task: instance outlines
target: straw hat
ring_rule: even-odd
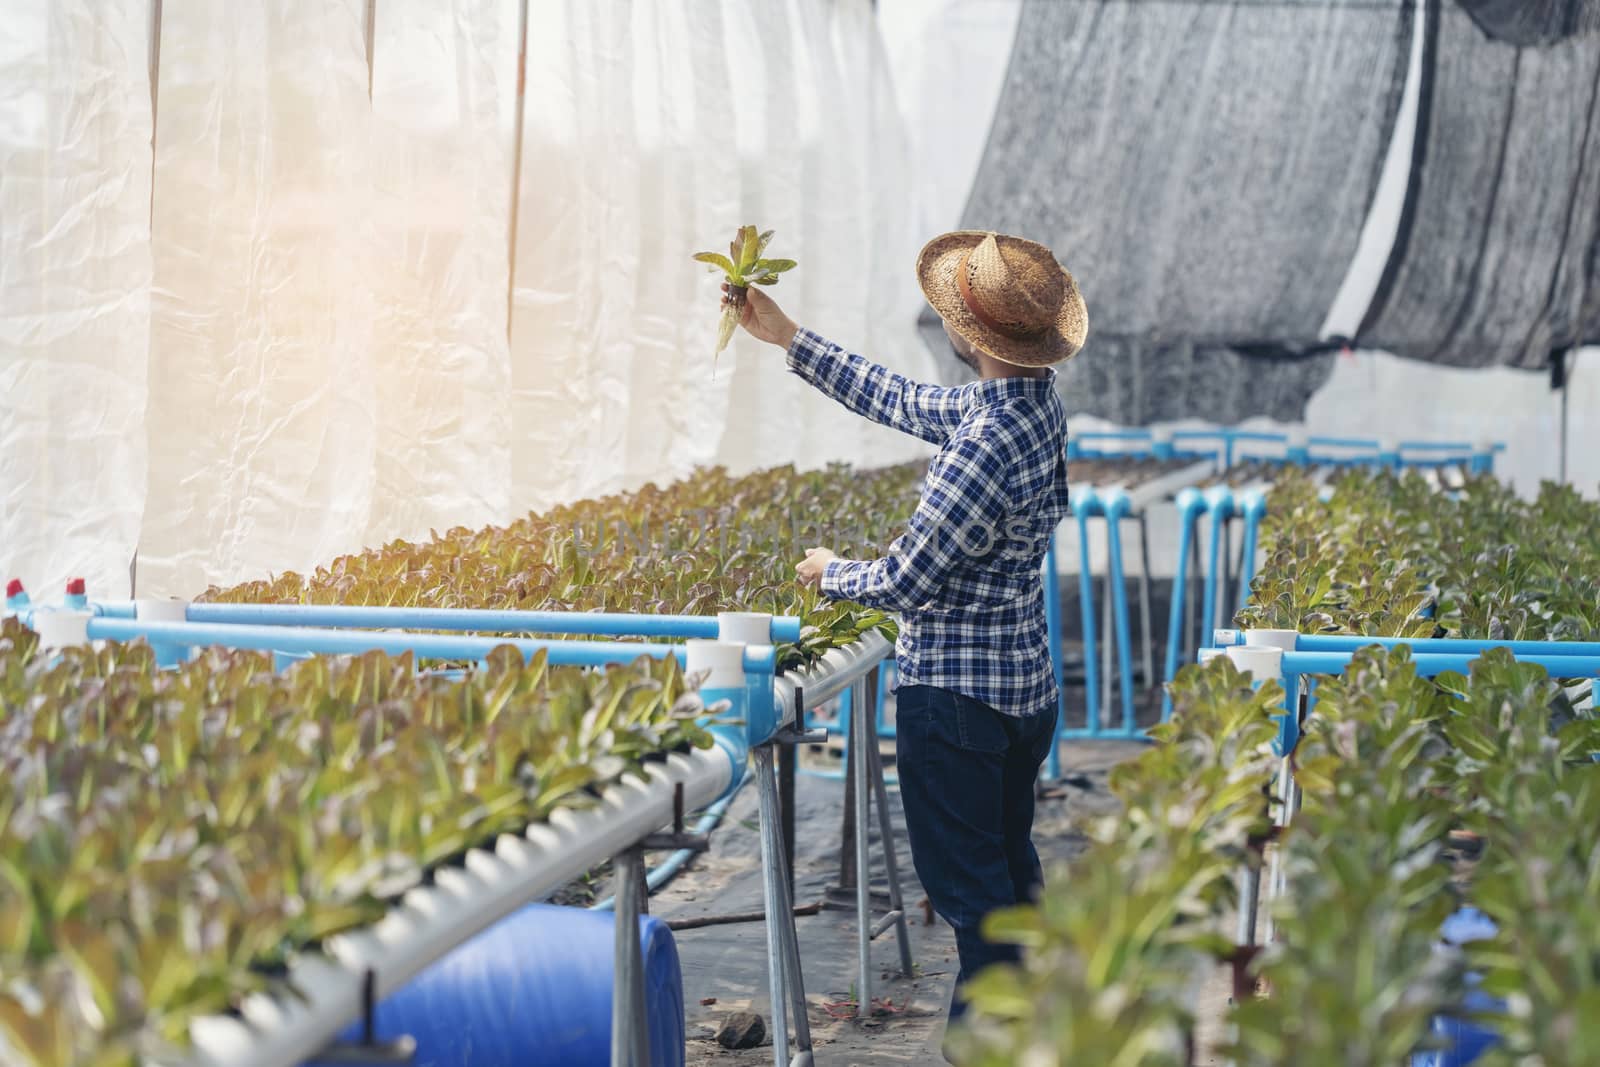
[[[1087,311],[1075,280],[1046,246],[1022,238],[982,231],[954,231],[931,240],[920,253],[916,269],[921,287],[931,305],[957,334],[988,355],[1014,365],[1034,367],[1061,362],[1074,356],[1083,346],[1087,331]]]

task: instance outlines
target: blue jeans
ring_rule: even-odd
[[[906,685],[896,690],[897,770],[915,871],[935,910],[953,927],[961,965],[950,1011],[953,1020],[966,1010],[960,985],[988,964],[1019,959],[1017,946],[992,944],[982,939],[980,924],[989,911],[1034,900],[1043,883],[1040,861],[1031,839],[1037,771],[1049,752],[1055,736],[1057,709],[1029,717],[1007,716],[978,701],[936,686]]]

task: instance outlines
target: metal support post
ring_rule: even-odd
[[[871,733],[871,716],[858,712],[851,717],[851,780],[854,786],[853,803],[856,904],[858,915],[857,945],[858,955],[857,1018],[866,1018],[871,1014],[871,962],[870,958],[871,924],[869,832],[870,785],[868,779],[870,764],[868,748],[875,743]],[[870,692],[859,678],[854,684],[856,709],[869,708]]]
[[[902,976],[911,978],[914,968],[908,928],[901,891],[890,807],[881,754],[875,744],[869,747],[873,790],[878,810],[880,842],[883,851],[888,885],[889,911],[873,928],[873,937],[892,922],[896,929]],[[868,682],[875,686],[879,669],[875,668]]]
[[[611,1048],[611,1067],[649,1067],[649,1055],[642,952],[639,927],[640,920],[643,853],[639,846],[633,846],[614,857],[617,888],[615,915],[615,943]]]
[[[1273,818],[1273,824],[1281,830],[1288,827],[1292,819],[1296,796],[1292,765],[1293,745],[1284,745],[1274,791],[1278,802]],[[1269,904],[1277,899],[1286,889],[1286,876],[1282,856],[1287,836],[1279,832],[1273,845],[1265,893]],[[1299,675],[1285,673],[1283,680],[1286,691],[1286,713],[1296,728],[1294,737],[1298,738],[1298,726],[1304,709]],[[1264,943],[1270,943],[1276,938],[1273,918],[1269,907],[1264,934]]]
[[[788,1021],[786,947],[783,931],[785,919],[792,924],[792,912],[786,907],[787,893],[783,872],[782,844],[778,830],[777,792],[771,746],[763,745],[752,750],[757,780],[761,855],[766,925],[771,1018],[774,1062],[778,1067],[786,1067],[790,1058]]]
[[[844,743],[844,780],[845,784],[842,811],[842,821],[840,867],[837,885],[833,888],[843,894],[852,895],[860,877],[857,864],[856,837],[857,830],[856,809],[856,783],[855,768],[857,757],[857,747],[854,742],[855,717],[851,716],[841,725],[845,730]],[[841,716],[846,713],[841,709]]]
[[[1254,945],[1257,922],[1257,907],[1260,879],[1260,867],[1248,857],[1238,875],[1239,894],[1236,942],[1241,947]]]
[[[1266,888],[1266,895],[1269,906],[1265,923],[1263,943],[1271,944],[1275,939],[1275,926],[1270,906],[1282,892],[1285,874],[1282,861],[1282,852],[1285,842],[1281,833],[1270,846],[1271,852]],[[1291,799],[1291,786],[1290,757],[1286,755],[1281,760],[1276,786],[1276,793],[1280,802],[1274,818],[1274,825],[1280,828],[1288,826],[1287,810]]]
[[[777,783],[779,794],[779,808],[782,851],[785,864],[786,886],[789,896],[793,898],[796,831],[795,799],[797,756],[797,746],[792,742],[780,741],[777,746]]]

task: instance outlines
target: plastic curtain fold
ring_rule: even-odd
[[[247,0],[221,5],[204,0],[169,0],[163,7],[152,242],[154,266],[149,405],[150,476],[139,558],[140,592],[180,594],[271,569],[302,568],[362,544],[374,491],[378,432],[373,318],[368,280],[370,232],[364,223],[373,159],[362,0]]]
[[[430,527],[479,526],[511,518],[512,431],[507,310],[519,10],[517,0],[383,0],[374,8],[372,112],[372,186],[363,225],[367,235],[365,284],[370,291],[377,438],[372,502],[363,544],[428,535]]]
[[[915,233],[909,154],[870,0],[846,0],[823,6],[797,0],[729,1],[723,6],[731,36],[729,60],[735,84],[752,88],[741,98],[738,118],[746,220],[777,231],[773,250],[800,261],[800,268],[769,292],[793,319],[851,350],[921,380],[939,380],[939,370],[909,329],[922,302],[912,267],[923,236]],[[787,375],[782,354],[741,337],[737,343],[732,396],[718,460],[737,470],[762,465],[753,459],[783,453],[781,460],[807,469],[843,459],[868,464],[901,461],[926,452],[925,446],[896,432],[864,422]]]
[[[684,476],[698,465],[897,461],[925,451],[921,443],[866,424],[786,374],[782,355],[741,335],[712,376],[718,285],[689,254],[724,244],[742,222],[778,229],[774,251],[802,264],[772,292],[801,321],[897,369],[926,378],[936,372],[908,331],[917,307],[905,139],[869,0],[816,5],[798,0],[527,0],[247,0],[232,4],[163,0],[152,155],[148,3],[40,3],[0,47],[7,88],[0,223],[5,397],[2,567],[33,584],[85,572],[98,595],[121,595],[136,547],[140,595],[193,595],[212,585],[314,566],[361,547],[444,529],[509,521],[528,509]]]
[[[1412,178],[1394,249],[1360,333],[1361,344],[1405,356],[1460,366],[1545,367],[1552,349],[1600,340],[1600,0],[1518,5],[1429,1],[1421,113],[1413,153]]]
[[[144,503],[146,402],[151,268],[149,243],[151,102],[149,87],[149,6],[144,0],[12,0],[4,6],[0,32],[0,567],[27,580],[34,596],[59,596],[64,578],[81,574],[93,589],[125,593]]]
[[[793,89],[797,79],[795,27],[787,0],[724,0],[722,6],[736,143],[728,168],[737,168],[741,192],[739,222],[776,231],[771,252],[798,260],[799,267],[768,292],[793,318],[807,321],[818,267],[811,259],[817,247],[803,230],[806,164],[800,117]],[[739,472],[759,466],[759,442],[772,440],[787,462],[800,449],[812,400],[791,387],[781,354],[739,332],[724,359],[729,377],[727,418],[718,444],[717,462]]]

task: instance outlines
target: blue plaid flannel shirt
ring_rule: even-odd
[[[936,685],[973,698],[1011,716],[1026,716],[1049,710],[1058,700],[1045,625],[1041,563],[1050,535],[1067,513],[1066,418],[1051,371],[1045,378],[988,379],[951,388],[917,383],[845,351],[811,331],[801,329],[788,351],[788,366],[801,377],[857,414],[940,446],[929,466],[919,503],[904,534],[895,540],[884,557],[870,561],[834,560],[827,565],[820,585],[824,595],[900,613],[897,665],[900,684]]]

